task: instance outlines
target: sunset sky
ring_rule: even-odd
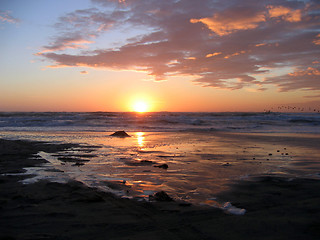
[[[137,100],[146,103],[149,111],[260,111],[281,105],[301,105],[314,107],[320,105],[320,0],[258,0],[95,0],[0,0],[0,111],[133,111]]]

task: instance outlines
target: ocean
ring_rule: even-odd
[[[26,184],[35,182],[41,179],[64,183],[71,179],[79,181],[88,186],[111,192],[125,198],[133,198],[143,201],[156,192],[164,191],[174,198],[197,204],[217,204],[217,194],[227,189],[231,183],[257,176],[274,174],[295,177],[304,177],[319,178],[319,163],[320,149],[316,146],[312,146],[313,139],[318,139],[320,131],[320,113],[231,113],[181,113],[167,112],[145,113],[83,112],[79,113],[61,112],[8,113],[4,111],[0,116],[0,138],[42,141],[57,143],[74,143],[82,145],[82,148],[75,148],[56,154],[40,152],[33,157],[46,159],[48,163],[27,169],[25,174],[33,176],[22,181]],[[120,138],[110,136],[113,132],[124,130],[132,137]]]
[[[231,112],[221,113],[185,113],[167,112],[145,113],[141,114],[127,112],[123,113],[109,112],[83,112],[79,113],[65,112],[32,112],[28,113],[0,113],[0,131],[76,131],[104,132],[117,131],[121,130],[139,132],[163,132],[186,131],[214,131],[243,132],[252,133],[256,132],[263,133],[268,133],[272,132],[279,133],[320,133],[320,113],[279,113],[275,112],[259,113],[235,113]]]

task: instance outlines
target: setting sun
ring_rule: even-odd
[[[148,104],[146,102],[142,101],[138,101],[133,104],[133,109],[135,112],[139,112],[142,113],[147,111],[148,109]]]

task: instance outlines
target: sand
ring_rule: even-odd
[[[293,178],[281,175],[273,175],[259,176],[238,182],[233,184],[229,191],[221,193],[218,197],[222,200],[231,201],[232,205],[246,210],[245,215],[237,215],[227,214],[221,209],[204,206],[192,206],[178,202],[142,202],[126,199],[122,199],[111,194],[87,187],[77,181],[70,181],[66,184],[54,183],[44,180],[31,184],[24,184],[20,181],[29,176],[18,174],[24,172],[24,167],[36,166],[45,161],[31,157],[38,152],[43,151],[52,153],[76,146],[71,144],[52,144],[37,142],[0,140],[0,239],[87,239],[219,239],[320,239],[320,180],[308,178]],[[300,140],[311,148],[316,146],[318,140],[295,137],[270,137],[241,134],[237,137],[252,141],[273,141],[277,144],[285,143],[295,147]],[[226,138],[235,136],[226,134]]]

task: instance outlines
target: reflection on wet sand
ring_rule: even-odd
[[[113,138],[104,133],[77,133],[76,137],[71,137],[60,133],[62,139],[67,142],[83,143],[102,147],[95,149],[89,163],[84,161],[85,165],[73,166],[74,162],[66,162],[62,165],[58,158],[44,153],[42,157],[50,161],[59,172],[50,172],[50,179],[54,179],[54,174],[57,179],[67,176],[85,183],[90,186],[97,187],[107,191],[111,190],[120,195],[128,197],[138,197],[145,198],[155,192],[164,191],[176,199],[182,199],[196,204],[211,202],[219,192],[227,189],[229,183],[253,176],[267,174],[317,177],[319,166],[318,158],[320,150],[312,147],[306,143],[311,140],[319,143],[319,136],[308,139],[295,136],[274,136],[266,134],[260,136],[252,134],[198,133],[166,133],[137,132],[129,134],[133,137],[123,139]],[[77,151],[61,153],[67,156],[72,154],[79,156]],[[167,164],[167,168],[155,167]],[[40,173],[45,175],[45,170]]]
[[[145,139],[144,134],[143,132],[136,132],[135,135],[136,133],[137,142],[139,147],[143,147],[144,145],[144,137]]]

